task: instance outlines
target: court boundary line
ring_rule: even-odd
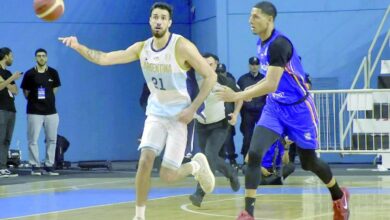
[[[92,208],[105,207],[105,206],[120,205],[128,203],[133,203],[135,202],[134,200],[132,201],[121,202],[115,203],[111,203],[100,205],[90,206],[78,208],[62,210],[58,211],[47,212],[43,213],[28,215],[21,216],[8,218],[2,218],[6,220],[14,219],[18,219],[30,217],[45,215],[60,213],[74,211]],[[157,200],[173,198],[187,195],[189,194],[180,194],[182,195],[177,195],[164,197],[152,199],[148,199],[148,201],[153,201]]]
[[[93,183],[74,185],[64,186],[60,187],[56,187],[41,189],[33,190],[21,191],[4,193],[0,193],[0,198],[2,198],[2,196],[13,195],[17,194],[30,193],[38,192],[53,191],[59,189],[66,189],[75,190],[79,190],[80,187],[91,186],[98,185],[102,185],[115,183],[126,182],[132,182],[128,180],[116,180],[118,181],[101,182],[97,183]],[[55,182],[60,182],[59,180],[56,180],[52,181],[47,181],[52,183]],[[25,184],[24,182],[23,184]]]
[[[180,206],[180,208],[184,211],[195,214],[203,215],[208,216],[220,217],[229,218],[236,218],[236,216],[226,215],[218,214],[214,214],[205,212],[201,212],[189,209],[188,206],[192,204],[190,203],[185,203]],[[314,219],[317,217],[319,217],[331,215],[333,214],[332,212],[329,212],[318,215],[302,217],[295,218],[294,220],[301,220],[310,219]],[[201,202],[204,203],[213,203],[225,201],[241,199],[246,198],[243,196],[239,197],[224,199],[216,200]],[[283,219],[275,218],[277,219],[266,217],[268,218],[259,218],[255,217],[256,220],[281,220]],[[278,199],[269,199],[266,201],[284,201],[286,200]],[[263,196],[266,194],[259,194],[255,197],[259,196]],[[218,194],[221,195],[232,195],[230,194]]]

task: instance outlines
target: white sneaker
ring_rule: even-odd
[[[0,178],[3,177],[17,177],[18,175],[19,174],[9,171],[11,170],[6,169],[2,169],[1,171],[0,169]]]
[[[38,167],[32,166],[31,171],[31,175],[36,176],[41,176],[42,175],[42,171],[40,167]]]
[[[145,218],[138,217],[134,217],[133,220],[145,220]]]
[[[8,175],[5,170],[7,169],[0,169],[0,178],[7,178],[8,176]]]
[[[59,174],[59,173],[55,171],[54,167],[46,167],[45,166],[44,171],[46,171],[41,174],[52,176],[58,176]]]
[[[211,193],[213,190],[215,186],[215,178],[209,166],[209,164],[205,155],[201,153],[197,153],[192,159],[192,160],[197,162],[200,166],[200,168],[194,175],[195,178],[199,183],[201,187],[205,193]]]

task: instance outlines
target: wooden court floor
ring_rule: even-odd
[[[38,219],[55,220],[132,220],[134,213],[134,183],[133,172],[123,171],[94,174],[89,173],[79,174],[66,173],[58,177],[39,177],[21,176],[19,180],[11,184],[0,179],[0,219],[20,219],[33,220]],[[151,199],[148,203],[146,211],[146,220],[171,220],[182,219],[186,220],[229,219],[234,219],[243,206],[243,190],[233,194],[230,189],[228,181],[222,177],[217,177],[217,187],[213,194],[206,196],[201,208],[193,207],[187,197],[194,191],[195,184],[192,178],[188,178],[179,183],[172,185],[162,184],[156,176],[152,180],[153,188],[150,193]],[[310,175],[300,175],[299,173],[288,178],[283,186],[268,186],[259,188],[255,214],[256,219],[279,220],[283,219],[302,220],[321,219],[332,220],[332,206],[328,191],[316,177]],[[351,211],[351,220],[379,220],[390,219],[390,175],[376,175],[336,175],[341,186],[348,186],[351,193],[350,207]],[[240,179],[243,185],[243,175]]]

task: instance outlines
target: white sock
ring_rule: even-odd
[[[192,167],[192,172],[191,172],[193,176],[196,172],[198,172],[199,171],[200,167],[199,163],[195,161],[191,161],[190,163]]]
[[[136,206],[136,217],[139,217],[144,219],[145,217],[145,212],[146,206]]]

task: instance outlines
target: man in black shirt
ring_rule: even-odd
[[[38,143],[37,143],[42,126],[44,127],[46,139],[46,156],[44,164],[46,173],[50,175],[60,175],[54,171],[54,164],[57,136],[57,132],[59,121],[59,117],[55,105],[55,94],[59,86],[61,85],[58,73],[54,68],[47,66],[47,52],[43,49],[37,49],[35,54],[37,65],[26,72],[21,87],[27,100],[28,135],[29,153],[29,161],[32,166],[31,175],[41,175],[42,173],[40,166]]]
[[[14,177],[19,175],[14,173],[7,169],[7,159],[9,148],[12,138],[14,128],[15,120],[16,110],[14,102],[14,96],[18,94],[18,89],[14,81],[19,78],[20,78],[22,73],[18,72],[14,74],[7,70],[6,69],[7,66],[11,66],[13,62],[13,56],[12,51],[8,48],[5,47],[0,49],[0,178],[5,177]]]
[[[228,130],[227,137],[223,146],[220,152],[220,156],[224,157],[222,158],[227,158],[232,166],[236,168],[237,164],[236,159],[237,157],[234,140],[235,130],[234,123],[233,125],[229,124],[228,126]],[[228,83],[231,84],[228,86],[232,88],[236,87],[236,80],[232,74],[228,72],[227,72],[225,64],[219,63],[216,68],[216,72],[218,76],[222,76],[226,78]],[[230,102],[226,102],[225,105],[225,109],[226,115],[229,120],[231,116],[228,116],[232,113],[234,113],[235,108],[235,104]]]
[[[225,162],[225,157],[221,157],[219,153],[220,152],[227,137],[229,129],[229,124],[234,126],[237,116],[242,104],[242,101],[237,102],[230,113],[226,114],[225,104],[223,101],[216,99],[213,92],[211,92],[205,101],[204,108],[201,116],[197,114],[195,117],[196,121],[195,125],[198,142],[201,152],[206,155],[210,168],[214,172],[217,170],[229,179],[231,188],[235,192],[239,190],[240,186],[236,170]],[[194,206],[200,207],[206,193],[202,189],[198,183],[196,190],[189,198]],[[214,89],[219,86],[224,85],[237,91],[239,91],[234,82],[222,74],[218,74],[217,84]],[[203,55],[207,62],[213,70],[217,70],[218,57],[214,54],[206,53]]]
[[[259,120],[265,101],[266,96],[262,96],[254,98],[248,102],[244,102],[243,106],[240,113],[241,115],[241,121],[240,130],[243,135],[243,142],[241,150],[241,154],[242,154],[244,158],[248,151],[250,143],[256,122]],[[259,59],[256,57],[250,57],[249,60],[249,67],[250,71],[240,77],[237,83],[241,90],[244,90],[262,80],[265,77],[259,71]]]

